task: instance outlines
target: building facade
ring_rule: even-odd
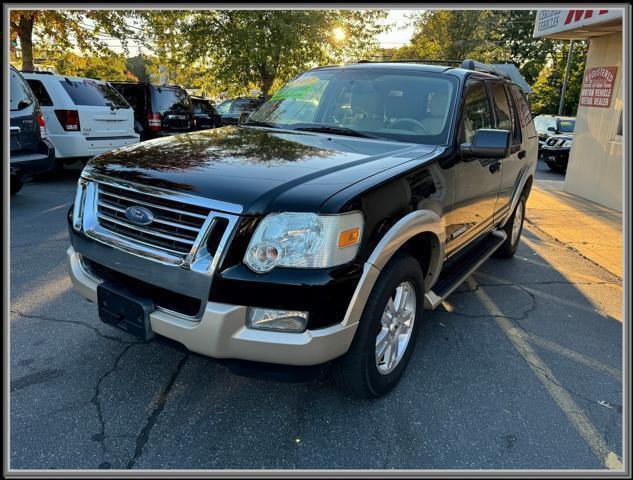
[[[623,143],[624,75],[622,62],[624,47],[622,33],[623,9],[611,9],[607,10],[538,10],[533,36],[554,39],[572,40],[589,39],[589,44],[582,87],[577,111],[576,124],[564,186],[565,191],[588,199],[619,211],[623,209],[624,147]]]

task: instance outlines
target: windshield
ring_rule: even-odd
[[[223,114],[228,113],[229,110],[232,104],[232,100],[227,100],[220,103],[220,104],[216,109],[219,113]]]
[[[420,72],[388,69],[347,70],[341,69],[325,69],[305,73],[292,80],[274,94],[272,98],[251,115],[247,125],[262,125],[278,128],[320,131],[420,143],[437,144],[447,144],[454,93],[457,86],[457,79],[452,77]]]
[[[562,133],[572,133],[574,132],[575,124],[575,120],[559,120],[559,126],[558,131]]]
[[[175,111],[192,110],[191,99],[185,90],[178,88],[174,88],[156,87],[154,93],[154,108],[156,111],[163,112],[170,110]]]
[[[90,79],[74,80],[66,78],[59,81],[75,105],[94,106],[105,106],[117,108],[131,108],[127,102],[114,88],[109,85],[104,83],[100,83]]]

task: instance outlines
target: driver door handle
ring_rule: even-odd
[[[490,173],[494,173],[500,170],[501,164],[500,160],[495,162],[489,165],[489,169]]]

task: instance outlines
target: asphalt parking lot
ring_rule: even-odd
[[[73,199],[77,172],[67,172],[28,184],[11,200],[10,431],[10,467],[14,469],[94,469],[98,468],[195,469],[299,469],[328,468],[381,469],[613,469],[622,455],[622,285],[619,279],[526,224],[523,242],[514,260],[491,259],[437,311],[427,312],[412,360],[399,386],[386,397],[373,401],[358,401],[345,396],[326,380],[300,384],[280,383],[237,376],[214,360],[190,353],[169,342],[136,343],[132,337],[99,322],[96,306],[80,298],[72,288],[66,269],[67,230],[65,217]]]

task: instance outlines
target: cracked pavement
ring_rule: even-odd
[[[400,385],[388,396],[371,402],[347,398],[326,379],[297,385],[236,376],[215,360],[194,354],[167,340],[143,343],[99,321],[96,306],[78,297],[66,273],[66,213],[74,194],[76,173],[66,172],[27,185],[11,202],[10,431],[10,468],[15,469],[258,469],[262,468],[551,469],[601,469],[605,467],[548,392],[529,365],[495,321],[502,316],[530,346],[551,372],[616,455],[622,456],[622,354],[622,285],[619,279],[526,223],[522,245],[513,260],[489,259],[474,276],[475,289],[465,282],[436,312],[426,312],[414,354]],[[494,316],[478,296],[482,289],[503,314]]]

